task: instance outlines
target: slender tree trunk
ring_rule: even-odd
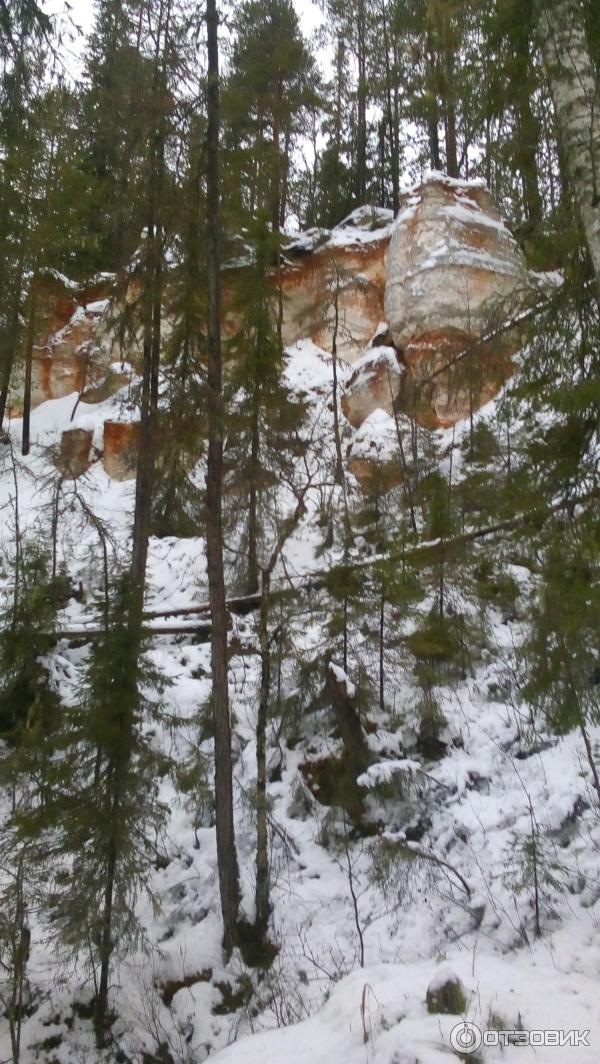
[[[337,484],[344,486],[344,471],[338,403],[338,379],[337,344],[339,328],[339,306],[340,278],[338,266],[333,260],[333,266],[335,273],[334,304],[334,318],[332,338],[332,391],[334,434],[336,457],[334,479]]]
[[[426,38],[426,79],[429,101],[427,112],[427,120],[431,162],[432,169],[438,171],[442,170],[439,136],[439,120],[438,89],[436,71],[436,58],[432,35],[429,29]]]
[[[353,815],[360,820],[363,806],[363,795],[356,781],[360,775],[366,771],[372,759],[358,713],[353,704],[345,681],[338,678],[331,662],[326,663],[326,689],[331,702],[337,727],[344,745],[344,755],[347,771],[347,783],[352,795]]]
[[[397,119],[398,115],[397,94],[392,100],[393,82],[389,51],[389,37],[388,33],[386,0],[382,0],[381,8],[385,70],[386,114],[388,128],[390,151],[390,164],[392,184],[392,207],[394,214],[398,213],[400,192],[399,187],[399,131]]]
[[[576,0],[536,0],[537,32],[553,97],[572,189],[577,200],[584,230],[599,289],[600,285],[600,90],[588,48],[582,11]]]
[[[255,380],[254,389],[251,441],[251,473],[249,489],[248,534],[248,549],[246,589],[246,594],[254,594],[258,591],[259,583],[258,550],[258,498],[257,479],[260,454],[258,385]]]
[[[108,1001],[110,967],[114,944],[112,940],[112,923],[114,892],[116,878],[117,860],[117,851],[116,838],[113,836],[108,857],[104,893],[101,934],[99,946],[100,968],[100,978],[95,1003],[94,1022],[97,1046],[101,1049],[104,1045],[106,1037],[106,1024]],[[111,811],[115,820],[119,816],[118,797],[115,793],[113,797],[113,807]]]
[[[255,906],[256,910],[255,925],[262,939],[266,937],[269,914],[270,879],[268,844],[267,770],[266,755],[267,724],[271,689],[271,654],[269,632],[271,576],[289,537],[293,534],[305,512],[304,499],[310,480],[303,490],[297,497],[296,509],[290,520],[284,524],[267,565],[261,573],[261,591],[259,609],[259,641],[261,660],[261,676],[256,733],[257,780],[256,799],[257,836]]]
[[[359,0],[357,14],[357,51],[358,73],[357,100],[357,129],[356,152],[356,196],[360,206],[366,201],[367,187],[367,98],[366,47],[366,19],[365,0]]]
[[[140,433],[137,467],[132,556],[132,579],[140,597],[140,610],[142,606],[151,521],[158,413],[158,378],[160,361],[162,289],[159,242],[159,235],[155,222],[155,210],[153,205],[148,220],[149,261],[145,285],[144,310],[143,368]]]
[[[456,122],[456,109],[454,99],[449,95],[446,101],[445,130],[447,167],[447,172],[450,177],[459,178],[460,172],[458,160]]]
[[[386,604],[385,587],[384,581],[382,579],[380,590],[379,632],[379,708],[382,713],[385,708],[385,671],[384,667],[385,659],[385,608]]]
[[[587,729],[585,724],[585,720],[582,713],[580,721],[580,728],[584,742],[586,754],[592,775],[594,789],[598,798],[599,808],[600,806],[600,777],[595,760],[591,743]]]
[[[165,58],[160,64],[160,48],[164,33],[164,56],[168,48],[171,0],[165,0],[165,10],[161,5],[156,37],[155,70],[152,97],[154,119],[156,124],[151,143],[147,227],[147,257],[144,284],[143,315],[143,367],[140,433],[137,467],[132,552],[132,581],[135,594],[130,604],[137,614],[131,621],[137,628],[141,623],[148,550],[152,515],[158,424],[159,376],[162,338],[162,295],[163,283],[162,260],[163,225],[162,221],[165,165],[165,141],[166,137],[163,98],[166,88]]]
[[[532,95],[534,88],[532,50],[531,45],[533,33],[532,4],[530,0],[524,3],[523,17],[515,27],[515,49],[519,76],[517,86],[516,108],[517,118],[517,163],[520,171],[523,190],[523,199],[528,226],[533,229],[542,221],[543,205],[540,189],[537,156],[540,136],[539,124],[532,105]]]
[[[206,176],[207,184],[207,278],[208,300],[207,331],[208,378],[208,429],[206,550],[211,613],[212,699],[215,740],[215,789],[217,852],[223,927],[223,948],[228,957],[235,943],[240,896],[238,864],[234,829],[232,775],[231,730],[228,687],[227,626],[223,555],[222,506],[223,454],[223,393],[222,384],[220,250],[220,98],[217,0],[206,0],[208,55]]]
[[[8,342],[8,348],[4,353],[0,384],[0,430],[4,419],[8,398],[13,367],[20,340],[20,314],[21,294],[25,269],[25,258],[24,249],[22,249],[20,255],[16,273],[11,314],[9,321]]]
[[[30,449],[30,425],[33,355],[37,309],[38,291],[38,284],[37,275],[34,275],[31,285],[30,293],[28,319],[25,348],[25,371],[23,405],[22,454],[28,456]]]
[[[26,908],[24,892],[24,869],[25,857],[22,852],[18,859],[14,884],[15,898],[14,924],[10,933],[10,944],[12,968],[10,976],[10,999],[6,1012],[8,1020],[11,1044],[12,1064],[19,1064],[21,1057],[21,1035],[23,1016],[23,1001],[30,944],[30,932],[26,924]]]
[[[447,172],[450,177],[458,178],[460,174],[458,158],[455,73],[455,52],[449,15],[444,11],[443,31],[442,35],[443,51],[442,60],[444,96],[444,117]]]
[[[256,737],[257,760],[256,809],[257,824],[256,881],[255,901],[256,905],[256,927],[262,938],[266,935],[269,913],[269,868],[267,806],[266,751],[267,723],[271,681],[271,660],[269,638],[269,621],[270,571],[264,570],[262,574],[262,581],[259,620],[259,640],[261,659],[261,675]]]

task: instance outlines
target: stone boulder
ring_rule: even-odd
[[[444,965],[434,977],[427,988],[426,997],[427,1011],[431,1014],[464,1015],[467,1010],[467,1000],[464,988],[459,978],[451,968]]]
[[[86,473],[91,466],[91,453],[93,437],[93,431],[81,428],[73,428],[62,431],[60,449],[55,461],[57,468],[64,476],[76,478]]]
[[[394,404],[400,393],[404,368],[395,349],[389,346],[376,346],[368,349],[364,355],[355,363],[353,372],[348,382],[341,400],[342,410],[346,418],[354,428],[359,428],[374,411],[379,409],[389,414],[393,412]]]
[[[409,398],[413,413],[425,424],[448,426],[456,423],[494,396],[512,372],[512,356],[520,346],[520,337],[509,331],[483,342],[527,303],[530,293],[525,258],[501,217],[488,189],[480,182],[460,182],[435,173],[428,176],[421,186],[405,193],[388,251],[385,313],[395,345],[401,350],[406,367]],[[469,348],[474,352],[445,372],[444,367]]]
[[[103,464],[106,472],[113,480],[122,481],[134,479],[136,475],[140,428],[140,422],[122,422],[107,420],[104,424],[104,441]]]
[[[407,426],[407,419],[398,414],[397,421],[382,409],[376,409],[363,423],[354,436],[348,455],[348,469],[356,478],[360,487],[365,494],[371,491],[385,494],[403,483],[404,479],[398,436],[400,431],[405,451],[407,450],[410,430]]]
[[[96,350],[98,337],[102,330],[102,323],[109,301],[107,297],[111,284],[110,277],[92,287],[81,288],[60,274],[48,273],[38,281],[38,305],[35,340],[32,357],[32,406],[34,407],[47,400],[61,398],[74,392],[81,392],[94,374],[89,355]],[[20,407],[22,382],[17,378],[15,407]]]
[[[275,316],[278,311],[277,285],[282,284],[282,336],[285,345],[290,346],[301,340],[311,340],[322,349],[331,352],[336,323],[336,301],[337,305],[337,351],[339,358],[351,363],[359,358],[383,317],[383,304],[386,280],[386,257],[393,221],[393,212],[378,208],[363,207],[357,209],[332,230],[314,229],[287,238],[283,248],[281,268],[271,272],[272,305]],[[245,327],[239,311],[239,289],[248,285],[246,272],[251,260],[247,248],[226,263],[223,272],[223,336],[230,341]]]

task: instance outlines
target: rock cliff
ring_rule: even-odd
[[[353,367],[341,403],[344,415],[355,430],[368,420],[374,430],[386,420],[371,419],[375,411],[406,416],[430,428],[455,424],[495,395],[512,371],[512,356],[522,343],[516,329],[504,325],[529,299],[528,275],[523,255],[499,213],[488,190],[481,183],[457,181],[432,173],[417,187],[405,192],[397,219],[389,211],[359,208],[332,231],[312,230],[289,239],[279,269],[273,272],[273,291],[280,283],[283,296],[282,334],[286,346],[308,340],[330,353],[335,340],[338,359]],[[113,277],[104,276],[82,290],[57,274],[43,278],[33,368],[32,405],[78,392],[84,403],[97,403],[123,388],[141,367],[141,347],[134,337],[127,349],[128,366],[120,367],[121,352],[110,326],[111,316],[118,317],[119,304]],[[109,419],[104,440],[104,467],[119,480],[135,474],[136,426],[130,426],[131,410],[122,423]],[[240,331],[235,309],[235,284],[248,262],[243,256],[224,265],[224,339]],[[89,441],[68,436],[57,461],[66,471],[85,470],[89,462]],[[353,464],[364,472],[369,462],[382,460],[378,443],[352,454]],[[11,399],[11,417],[20,412],[20,387],[16,380]],[[140,285],[134,277],[124,300],[129,303]],[[171,325],[167,313],[163,330],[167,336]]]
[[[477,408],[494,396],[512,371],[511,357],[519,346],[519,337],[500,329],[525,303],[530,292],[524,255],[502,219],[489,191],[480,182],[461,182],[433,173],[420,186],[405,193],[388,251],[385,296],[385,315],[394,341],[405,364],[416,416],[426,423],[448,426],[467,416],[471,407]],[[469,349],[473,353],[446,370],[450,363]]]

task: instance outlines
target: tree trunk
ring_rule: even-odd
[[[266,938],[269,914],[270,878],[268,846],[268,818],[266,748],[267,725],[271,686],[271,655],[269,634],[270,592],[272,574],[288,539],[296,529],[305,511],[304,498],[310,482],[310,478],[303,491],[298,495],[296,508],[290,520],[284,523],[268,564],[262,571],[259,622],[259,639],[261,662],[261,678],[256,731],[257,782],[256,797],[257,837],[255,905],[256,909],[255,926],[262,940]]]
[[[206,549],[212,629],[211,634],[212,669],[212,701],[215,741],[215,791],[218,870],[224,932],[223,945],[226,955],[230,955],[234,947],[240,898],[238,865],[234,829],[232,779],[231,732],[228,689],[227,626],[223,554],[222,509],[223,449],[223,397],[222,384],[220,254],[220,164],[219,158],[220,98],[218,39],[218,20],[215,0],[206,0],[208,55],[206,169],[207,193],[207,234],[206,238],[208,307],[207,322],[208,390],[208,429]]]
[[[359,206],[366,202],[367,184],[367,85],[366,62],[366,21],[365,0],[359,0],[357,14],[357,52],[358,74],[357,99],[357,128],[356,151],[356,195]]]
[[[380,596],[379,629],[379,707],[382,714],[385,709],[385,608],[386,604],[385,585],[383,580],[381,581]]]
[[[588,49],[582,12],[576,0],[537,0],[537,32],[554,101],[561,138],[573,191],[577,200],[584,230],[599,289],[600,288],[600,92]]]
[[[397,92],[392,100],[393,85],[394,81],[390,62],[386,1],[382,0],[381,10],[385,67],[386,115],[388,129],[390,150],[390,164],[392,184],[392,207],[394,214],[398,213],[400,196],[399,181],[399,138],[398,115],[398,101]]]
[[[156,35],[155,70],[152,93],[152,105],[155,124],[150,151],[150,167],[148,199],[147,234],[148,247],[144,283],[143,312],[143,367],[140,434],[136,476],[136,489],[132,551],[132,581],[135,594],[130,606],[137,615],[131,621],[137,627],[141,625],[149,539],[151,525],[158,424],[159,375],[161,354],[162,298],[163,279],[162,262],[163,224],[162,220],[165,164],[165,142],[166,136],[163,98],[166,90],[165,57],[168,50],[170,11],[170,3],[167,2],[164,25],[162,6]],[[160,63],[160,48],[164,31],[164,57]]]
[[[136,491],[132,551],[132,580],[138,594],[140,610],[143,606],[143,597],[151,520],[158,412],[158,379],[160,360],[162,287],[159,242],[156,220],[155,205],[150,210],[148,222],[149,260],[146,274],[144,300],[143,374],[142,383],[140,438],[136,476]]]
[[[271,662],[268,625],[269,619],[270,573],[267,569],[262,572],[262,582],[259,621],[259,639],[261,659],[261,679],[256,733],[257,763],[256,808],[257,825],[256,882],[255,898],[256,908],[256,928],[262,938],[266,935],[269,915],[269,871],[266,772],[266,734],[271,681]]]
[[[23,405],[22,452],[24,456],[29,454],[30,448],[30,424],[33,353],[37,307],[37,295],[38,291],[37,276],[34,275],[31,285],[25,351],[25,371]]]
[[[0,387],[0,431],[4,420],[10,387],[11,376],[20,338],[20,315],[21,293],[25,268],[25,258],[24,251],[22,248],[18,263],[14,288],[13,303],[11,310],[8,338],[8,348],[3,354]]]
[[[337,484],[344,487],[344,468],[338,405],[337,344],[339,328],[339,310],[340,276],[336,262],[332,258],[332,264],[335,271],[334,306],[334,318],[332,340],[332,392],[334,435],[336,458],[334,479]]]
[[[432,169],[438,171],[442,170],[439,137],[439,123],[438,90],[436,72],[436,59],[431,31],[428,31],[426,38],[426,79],[429,101],[427,111],[427,120],[431,162]]]
[[[372,760],[359,716],[349,695],[346,681],[338,677],[331,662],[328,662],[326,668],[326,686],[333,710],[337,727],[343,743],[348,795],[355,819],[360,819],[363,808],[363,795],[356,781],[360,775],[365,772]]]
[[[104,1046],[106,1038],[106,1020],[108,1001],[110,963],[114,945],[112,941],[112,925],[113,903],[117,861],[116,848],[116,841],[113,837],[108,861],[104,891],[104,898],[101,936],[99,946],[100,968],[100,977],[95,1004],[94,1019],[96,1042],[99,1049]],[[113,807],[112,811],[115,821],[119,814],[118,801],[116,794],[113,798]]]
[[[537,157],[540,135],[539,123],[532,106],[532,97],[535,87],[533,72],[531,41],[533,33],[533,16],[531,0],[526,0],[522,18],[517,19],[515,27],[515,45],[516,69],[518,73],[516,103],[517,127],[516,131],[517,143],[517,163],[521,176],[525,212],[528,225],[532,230],[542,221],[543,205],[540,189]]]
[[[456,104],[455,71],[455,52],[449,15],[444,13],[442,40],[443,54],[441,59],[443,71],[445,139],[447,172],[450,177],[455,178],[460,177],[459,169],[457,141]]]
[[[251,471],[249,488],[248,533],[248,549],[246,587],[246,594],[251,595],[258,592],[259,584],[258,553],[258,491],[257,487],[258,467],[260,456],[260,435],[259,412],[258,383],[255,378],[252,419],[251,446]]]

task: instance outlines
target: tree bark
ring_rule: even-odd
[[[357,127],[356,150],[356,197],[359,205],[363,205],[366,200],[367,186],[367,98],[368,94],[366,64],[366,17],[365,0],[359,0],[357,11],[357,52],[358,74],[357,97]]]
[[[339,328],[339,309],[340,277],[339,268],[332,256],[332,267],[335,272],[335,285],[333,295],[334,318],[332,340],[332,391],[334,435],[336,458],[334,478],[337,484],[344,487],[344,468],[341,435],[339,420],[338,395],[338,383],[337,344]]]
[[[396,215],[398,211],[400,199],[399,176],[400,165],[398,111],[398,102],[397,91],[392,99],[393,81],[389,50],[390,46],[388,30],[386,0],[382,0],[381,10],[385,67],[386,112],[390,149],[390,164],[392,184],[392,209]]]
[[[104,890],[101,937],[99,945],[100,969],[100,978],[95,1002],[94,1021],[96,1041],[98,1048],[102,1048],[106,1040],[106,1022],[108,1001],[110,966],[114,945],[112,938],[112,924],[114,893],[117,865],[117,852],[116,837],[112,837],[108,858]],[[113,805],[112,812],[115,822],[119,814],[119,796],[120,790],[117,784],[113,798]],[[113,772],[119,772],[113,766]]]
[[[262,582],[259,621],[259,638],[261,661],[261,676],[256,735],[257,765],[256,806],[257,827],[256,880],[255,900],[256,908],[256,927],[262,939],[266,934],[269,915],[269,902],[270,886],[268,845],[266,747],[267,724],[271,682],[271,659],[269,635],[270,591],[271,572],[267,569],[262,572]]]
[[[428,30],[426,38],[426,80],[428,95],[427,121],[431,163],[432,169],[436,171],[442,171],[439,136],[439,121],[438,92],[436,70],[436,58],[431,30]]]
[[[297,496],[297,504],[293,515],[283,524],[267,565],[261,572],[261,589],[259,609],[259,642],[261,662],[261,677],[256,732],[257,781],[256,792],[257,844],[256,860],[255,925],[261,939],[265,939],[268,926],[270,902],[270,876],[268,842],[267,762],[266,757],[268,712],[271,693],[271,644],[269,634],[271,577],[288,539],[293,534],[305,512],[304,499],[310,483],[310,477],[303,490]]]
[[[30,429],[33,349],[34,343],[38,292],[37,275],[34,275],[31,285],[29,303],[29,309],[25,349],[25,371],[23,405],[22,452],[24,456],[28,455],[30,450]]]
[[[132,581],[135,594],[130,605],[136,614],[132,621],[136,628],[141,627],[149,539],[151,525],[158,424],[159,377],[162,337],[162,292],[163,284],[162,255],[163,223],[162,219],[165,164],[165,143],[166,135],[164,109],[166,78],[165,64],[168,47],[171,8],[168,0],[164,12],[161,6],[156,38],[155,65],[152,94],[152,104],[155,123],[150,148],[150,166],[148,200],[147,235],[148,246],[144,284],[143,311],[143,366],[140,435],[136,475],[136,489],[132,551]],[[164,32],[164,54],[161,62],[160,49]]]
[[[443,93],[445,137],[447,172],[450,177],[456,178],[460,176],[459,169],[457,139],[456,104],[455,71],[455,47],[449,13],[445,9],[442,15],[441,44],[442,48],[441,63],[441,68],[443,72]]]
[[[215,742],[215,792],[217,852],[223,928],[223,948],[228,957],[235,943],[240,896],[238,863],[234,832],[230,711],[229,706],[227,648],[227,618],[224,577],[222,515],[223,445],[223,395],[222,382],[220,258],[220,99],[217,0],[206,0],[208,56],[206,176],[207,184],[207,284],[208,428],[206,548],[212,630],[211,635],[212,669],[212,702]]]
[[[343,742],[349,766],[354,779],[364,772],[372,760],[359,716],[348,693],[346,681],[337,676],[330,661],[326,668],[326,685],[333,709],[337,727]]]
[[[251,595],[257,593],[259,588],[258,541],[258,489],[257,485],[260,456],[260,432],[258,382],[255,375],[254,387],[251,440],[251,468],[248,505],[248,543],[246,589],[246,594]]]
[[[552,94],[572,188],[577,200],[584,231],[597,281],[600,291],[600,91],[588,48],[582,11],[576,0],[536,0],[537,33]]]
[[[533,34],[533,10],[531,0],[527,0],[523,6],[522,18],[516,19],[514,48],[515,52],[517,77],[516,114],[517,118],[516,139],[516,158],[521,176],[525,213],[528,226],[533,229],[542,221],[543,205],[540,188],[537,157],[540,137],[539,123],[532,104],[532,95],[535,88],[531,42]]]

